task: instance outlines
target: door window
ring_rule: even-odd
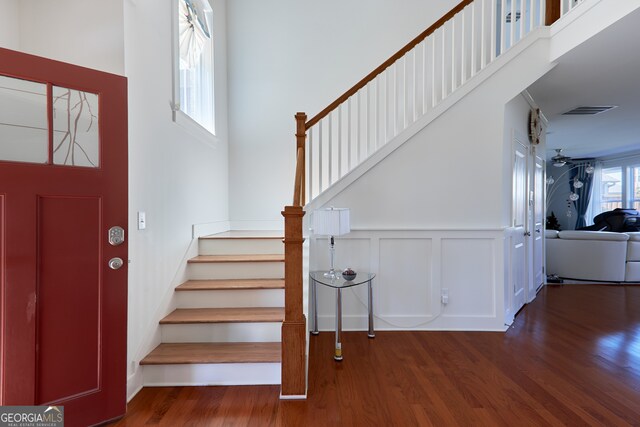
[[[47,92],[46,84],[13,78],[0,75],[0,160],[19,162],[46,163],[48,159]]]
[[[98,94],[52,85],[49,93],[46,84],[0,75],[0,160],[7,161],[87,167],[99,167],[100,160]],[[49,110],[51,114],[53,128],[50,132],[48,118]]]
[[[99,96],[95,94],[57,86],[52,86],[53,106],[53,163],[57,165],[63,165],[93,167],[99,167],[98,97]]]

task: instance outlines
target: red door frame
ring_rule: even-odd
[[[44,83],[50,88],[55,85],[99,94],[100,163],[98,168],[87,168],[7,162],[0,162],[0,182],[11,179],[18,186],[45,188],[49,194],[55,194],[56,189],[48,187],[47,177],[54,172],[65,185],[83,187],[97,185],[101,194],[106,194],[101,205],[101,290],[102,310],[100,314],[101,332],[100,358],[101,362],[100,391],[93,396],[83,396],[84,404],[75,398],[59,403],[65,406],[65,415],[73,424],[84,425],[105,421],[123,415],[126,409],[127,293],[127,262],[128,243],[113,247],[107,243],[108,229],[115,224],[124,227],[127,238],[128,213],[127,100],[127,81],[124,77],[0,48],[0,75]],[[35,296],[37,279],[35,271],[25,278],[25,286],[8,286],[6,278],[21,263],[36,263],[35,257],[20,259],[10,256],[6,240],[12,230],[25,228],[24,240],[35,239],[35,220],[28,215],[8,224],[6,212],[7,200],[0,189],[0,405],[32,405],[35,401],[35,362],[36,322],[7,331],[7,319],[17,315],[24,315],[25,305],[11,303],[14,299],[26,301]],[[126,262],[120,270],[108,270],[107,261],[114,257],[120,257]],[[48,119],[50,128],[53,120],[51,105],[48,105]],[[8,352],[9,339],[20,337]],[[50,129],[50,155],[51,160],[52,133]],[[17,361],[17,354],[22,360]]]

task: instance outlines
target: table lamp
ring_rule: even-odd
[[[338,276],[335,271],[334,266],[334,261],[335,247],[334,236],[344,235],[350,232],[349,208],[339,208],[329,207],[331,208],[316,210],[313,214],[313,234],[321,236],[329,236],[330,266],[330,270],[323,276],[334,278]]]

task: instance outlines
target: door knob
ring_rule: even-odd
[[[524,231],[524,236],[528,236],[527,237],[531,236],[531,232],[527,231],[525,233]]]
[[[114,270],[116,270],[120,269],[123,265],[124,264],[122,259],[118,257],[113,257],[115,258],[110,259],[108,263],[109,267]]]
[[[539,228],[538,227],[535,231],[537,232],[535,233],[541,233],[541,229]]]

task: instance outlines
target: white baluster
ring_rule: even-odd
[[[360,142],[361,138],[361,102],[360,91],[356,92],[357,102],[357,126],[356,130],[357,132],[355,140],[356,144],[356,149],[357,165],[361,162],[362,157],[361,156],[361,146]]]
[[[431,71],[431,80],[432,108],[436,107],[437,102],[436,79],[436,34],[435,32],[431,35],[432,45]]]
[[[327,162],[328,170],[328,186],[331,186],[333,182],[333,170],[332,166],[333,162],[333,138],[332,120],[333,112],[328,115],[328,142],[327,140],[328,147],[327,152],[328,150],[328,158]]]
[[[529,0],[530,9],[529,10],[529,31],[533,31],[536,27],[536,21],[535,19],[536,15],[535,10],[536,12],[536,0]]]
[[[491,51],[489,57],[490,59],[487,64],[492,62],[496,58],[498,47],[502,45],[497,43],[497,28],[498,22],[496,21],[497,17],[497,0],[488,0],[492,2],[491,3],[491,12],[489,22],[490,22],[491,36],[491,43],[490,41]]]
[[[342,142],[342,103],[338,108],[338,179],[342,178],[342,149],[343,151]]]
[[[422,83],[421,81],[422,87],[422,102],[421,115],[426,114],[428,108],[427,99],[427,42],[428,38],[425,38],[422,42]]]
[[[525,25],[524,25],[527,19],[526,18],[526,9],[525,0],[520,0],[520,14],[521,12],[520,19],[520,35],[519,40],[522,40],[525,35]]]
[[[480,47],[481,51],[480,58],[480,71],[486,66],[486,33],[485,35],[486,29],[486,10],[485,5],[487,0],[481,0],[481,26]],[[492,2],[495,3],[495,1]]]
[[[461,18],[461,49],[460,81],[460,85],[464,84],[466,80],[465,57],[466,59],[465,40],[465,30],[466,12],[467,8],[465,8],[460,12]]]
[[[313,177],[315,172],[313,160],[314,160],[313,153],[313,147],[314,149],[313,141],[313,137],[314,127],[311,127],[308,132],[308,140],[306,152],[307,152],[308,159],[307,166],[308,164],[307,173],[307,181],[308,189],[307,193],[310,201],[315,197],[315,193],[313,190],[313,185],[314,181]]]
[[[441,79],[442,77],[441,86],[441,101],[446,97],[446,36],[445,38],[446,33],[445,28],[446,30],[446,23],[441,27],[442,29],[441,33],[442,35],[442,72]]]
[[[476,66],[477,62],[476,57],[476,33],[475,35],[476,7],[477,1],[474,1],[471,5],[471,27],[470,32],[471,54],[471,66],[470,77],[474,76],[476,72]]]
[[[317,123],[319,135],[318,136],[318,148],[319,152],[318,157],[318,193],[322,192],[324,188],[323,177],[323,122],[324,118]]]
[[[516,6],[517,2],[516,0],[512,0],[511,3],[511,9],[510,14],[511,12],[510,42],[508,48],[512,47],[515,43],[517,34],[516,30],[518,25],[516,21]],[[504,16],[502,19],[504,20]]]
[[[456,27],[455,22],[456,14],[451,20],[451,90],[450,94],[454,92],[456,88],[456,63],[455,58],[456,60],[455,39],[455,31]]]
[[[412,112],[411,123],[415,122],[417,118],[417,46],[413,48],[412,53],[413,64],[412,71],[412,90],[411,88],[412,96]]]
[[[347,154],[347,171],[351,170],[352,166],[352,98],[354,97],[350,97],[347,102],[347,112],[348,116],[347,125],[348,129],[347,136],[347,145],[348,149]]]

